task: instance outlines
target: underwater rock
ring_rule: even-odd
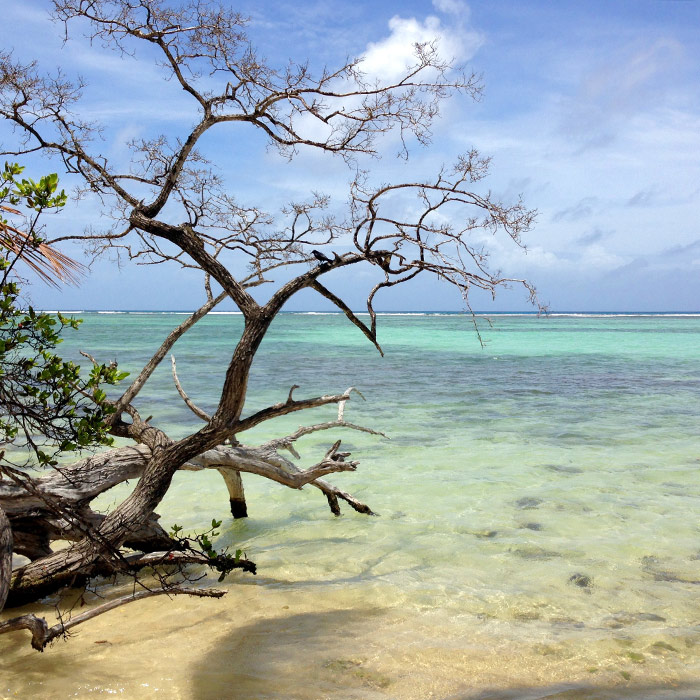
[[[522,497],[516,501],[515,505],[520,509],[532,509],[536,508],[543,502],[542,499],[537,498],[533,497]]]
[[[367,659],[361,658],[355,659],[330,659],[323,664],[324,668],[328,669],[335,673],[345,673],[352,678],[366,686],[381,689],[385,689],[392,683],[392,679],[380,673],[363,667]]]
[[[535,653],[544,656],[552,656],[557,655],[558,651],[556,647],[550,645],[544,644],[535,644],[532,648]]]
[[[570,617],[553,617],[548,620],[553,626],[571,629],[581,629],[585,627],[585,625],[583,622]]]
[[[342,671],[346,671],[362,665],[367,660],[363,658],[357,658],[353,659],[330,659],[325,662],[323,666],[335,672]]]
[[[524,559],[545,559],[561,557],[562,553],[552,550],[548,550],[542,547],[534,545],[528,545],[520,547],[514,548],[508,550],[514,555]]]
[[[665,622],[666,618],[663,617],[656,614],[640,612],[641,613],[636,613],[632,615],[635,620],[640,621],[652,621]]]
[[[496,537],[499,531],[493,530],[480,530],[478,531],[473,531],[472,534],[478,538],[483,539],[490,539]]]
[[[569,577],[568,582],[571,584],[581,588],[590,588],[592,585],[592,579],[587,575],[580,573],[575,573]]]
[[[658,557],[652,556],[644,556],[641,560],[643,572],[653,576],[654,580],[659,581],[681,583],[696,585],[700,585],[700,580],[683,577],[672,571],[661,569],[661,563]]]
[[[640,612],[634,613],[624,611],[620,611],[607,618],[606,626],[613,629],[619,629],[622,627],[628,626],[638,622],[666,622],[666,618],[653,613]]]
[[[583,473],[583,469],[577,467],[561,465],[546,465],[545,468],[551,471],[559,473],[572,474],[578,474]]]
[[[534,531],[542,531],[544,526],[540,523],[534,522],[530,522],[522,525],[520,527],[524,529],[528,529]]]
[[[514,611],[511,616],[513,620],[521,622],[529,622],[539,620],[541,619],[541,613],[536,611],[528,610]]]

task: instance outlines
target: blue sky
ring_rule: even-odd
[[[383,158],[370,164],[376,178],[383,181],[430,173],[472,146],[493,157],[492,174],[484,185],[502,198],[511,199],[522,193],[527,204],[540,212],[534,230],[527,235],[527,254],[499,236],[488,240],[494,266],[507,274],[530,279],[553,310],[699,310],[700,290],[700,3],[696,0],[515,1],[308,2],[241,2],[235,7],[251,17],[250,35],[271,64],[309,57],[313,65],[338,64],[347,56],[366,55],[368,64],[388,71],[414,41],[438,38],[446,55],[453,55],[484,76],[485,94],[480,103],[457,97],[445,105],[429,149],[414,148],[408,163],[395,158],[395,143],[387,139]],[[67,74],[81,73],[90,84],[84,95],[84,113],[106,124],[102,152],[118,161],[125,141],[136,136],[183,133],[196,115],[173,83],[164,82],[157,68],[89,45],[77,35],[63,47],[60,27],[47,21],[44,0],[27,0],[4,7],[0,41],[23,59],[35,58],[43,68],[64,67]],[[240,201],[270,209],[319,189],[343,202],[350,173],[340,160],[304,151],[290,164],[265,149],[263,138],[240,127],[209,134],[203,148],[217,157],[223,175]],[[81,286],[57,293],[35,284],[31,293],[37,307],[83,309],[103,308],[168,309],[194,308],[202,298],[199,279],[175,269],[127,266],[121,270],[106,260],[97,262]],[[447,286],[430,280],[386,296],[379,309],[460,309],[461,299]],[[100,220],[98,204],[88,200],[68,207],[52,225],[58,230],[77,229]],[[361,308],[369,276],[347,272],[332,282],[354,308]],[[523,293],[515,291],[502,293],[494,304],[476,296],[474,307],[487,310],[527,309]],[[326,302],[310,294],[297,300],[292,308],[324,309]],[[59,166],[31,158],[28,173],[42,174]],[[4,142],[12,138],[0,130]]]

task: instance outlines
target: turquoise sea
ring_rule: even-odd
[[[700,314],[553,314],[545,318],[524,314],[498,314],[480,325],[484,346],[480,345],[468,316],[457,314],[385,314],[378,321],[384,359],[342,315],[287,313],[278,318],[255,359],[246,411],[283,400],[294,383],[296,398],[359,388],[367,400],[352,397],[345,418],[385,432],[390,440],[348,431],[315,434],[300,443],[301,466],[313,464],[338,436],[361,463],[357,472],[328,478],[373,507],[380,517],[362,516],[349,509],[336,519],[317,489],[293,490],[244,474],[250,518],[232,521],[224,485],[217,473],[181,473],[160,509],[163,523],[201,529],[214,518],[224,520],[217,545],[243,549],[258,565],[260,574],[231,576],[223,600],[148,600],[102,616],[39,656],[19,634],[0,638],[0,697],[251,698],[700,698]],[[117,358],[122,369],[137,371],[183,314],[131,313],[79,313],[86,321],[62,346],[65,356],[86,350],[103,362]],[[242,326],[241,315],[210,314],[174,347],[179,376],[190,397],[205,410],[214,408],[227,361]],[[138,410],[177,438],[200,424],[177,396],[166,360],[139,399]],[[241,439],[250,445],[334,417],[332,407],[267,423]],[[127,493],[124,488],[101,499],[104,508]]]

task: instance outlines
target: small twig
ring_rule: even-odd
[[[344,410],[346,401],[349,400],[351,392],[357,393],[362,399],[366,401],[366,399],[362,393],[358,389],[354,387],[349,387],[344,394],[347,398],[346,398],[338,403],[338,421],[343,421]]]
[[[261,410],[242,420],[238,424],[236,432],[240,434],[267,420],[282,416],[290,413],[348,400],[350,391],[355,391],[362,396],[357,390],[351,387],[345,393],[336,395],[326,395],[307,399],[287,401],[283,403],[278,403]]]
[[[80,354],[87,358],[92,362],[95,367],[99,367],[99,364],[95,358],[93,356],[86,352],[81,350]]]
[[[280,449],[289,449],[298,459],[299,457],[290,448],[294,442],[300,438],[313,433],[334,428],[345,428],[380,436],[391,440],[385,433],[363,426],[350,423],[344,420],[336,420],[309,426],[301,426],[293,433],[282,438],[277,438],[264,443],[263,448]]]

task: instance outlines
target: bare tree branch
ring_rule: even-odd
[[[11,526],[3,508],[0,506],[0,611],[2,611],[5,605],[9,590],[11,575],[13,547],[13,535]]]
[[[211,310],[227,297],[226,293],[222,292],[215,298],[211,298],[201,307],[184,321],[168,335],[159,348],[144,367],[127,390],[115,403],[115,417],[128,405],[131,404],[153,372],[178,339]]]
[[[0,634],[25,629],[30,630],[32,634],[31,646],[40,652],[51,642],[59,636],[65,636],[73,628],[100,615],[129,603],[161,595],[188,595],[196,597],[206,597],[221,598],[226,592],[222,590],[185,588],[172,587],[164,589],[143,590],[117,598],[90,609],[83,613],[49,627],[45,619],[32,614],[23,615],[0,623]]]
[[[376,339],[376,334],[363,323],[351,310],[344,301],[322,285],[315,279],[310,285],[310,287],[332,302],[345,313],[346,317],[363,332],[363,333],[377,349],[383,358],[384,353]]]
[[[177,391],[185,403],[196,416],[207,422],[211,420],[211,416],[196,406],[189,398],[182,388],[177,374],[175,357],[171,355],[171,359],[172,375]]]
[[[318,407],[332,403],[346,402],[350,397],[350,393],[357,390],[352,387],[345,392],[339,395],[327,395],[300,400],[292,400],[290,395],[285,403],[279,403],[261,410],[238,423],[237,433],[241,433],[267,420],[298,411]]]

